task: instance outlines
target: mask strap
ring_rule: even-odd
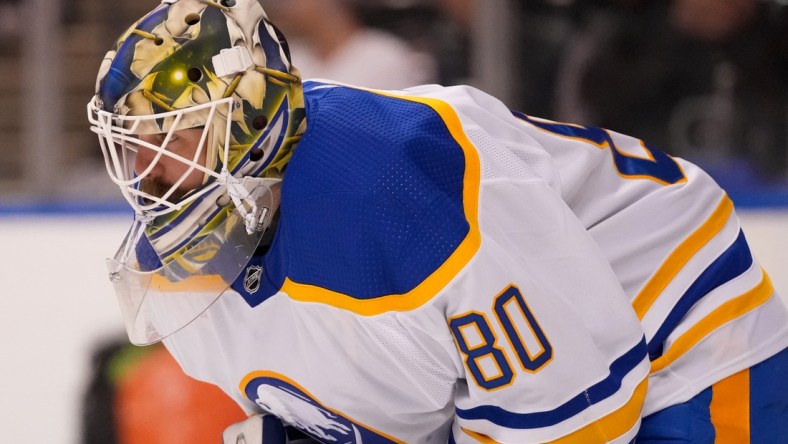
[[[263,214],[259,217],[257,215],[259,209],[255,201],[250,198],[250,193],[239,179],[234,177],[226,168],[222,168],[221,178],[216,181],[221,185],[226,186],[228,195],[239,213],[244,219],[247,233],[251,235],[254,231],[259,231],[260,221],[264,220],[267,211],[262,211]],[[247,209],[247,205],[252,208]]]
[[[144,214],[136,213],[134,221],[125,243],[123,247],[123,251],[119,261],[125,264],[130,257],[140,239],[144,233],[146,226],[153,220],[153,216],[148,216]]]

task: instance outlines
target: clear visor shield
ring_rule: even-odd
[[[154,217],[177,210],[210,191],[213,187],[193,187],[195,179],[201,185],[207,182],[209,178],[222,179],[222,174],[214,170],[217,158],[221,158],[223,165],[227,165],[230,142],[230,116],[233,110],[233,99],[229,98],[170,112],[138,116],[113,114],[103,110],[95,97],[88,105],[88,118],[91,124],[91,131],[97,133],[104,156],[106,168],[111,180],[119,186],[124,197],[137,213]],[[176,173],[167,180],[166,188],[146,189],[144,181],[155,176],[156,168]],[[181,138],[184,130],[191,130],[188,147]],[[224,148],[222,153],[216,153],[218,147]],[[141,161],[137,162],[137,156],[145,156]]]
[[[248,263],[258,246],[264,232],[270,224],[278,198],[272,189],[278,187],[276,181],[268,179],[254,179],[257,186],[250,190],[250,197],[259,209],[257,229],[251,231],[247,229],[244,212],[236,210],[220,225],[196,245],[166,264],[152,271],[146,271],[144,264],[148,262],[145,243],[144,224],[136,221],[114,258],[107,260],[109,275],[114,287],[128,334],[131,342],[140,346],[157,342],[185,327],[207,310],[229,287],[237,278]]]

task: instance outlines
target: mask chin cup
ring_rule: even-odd
[[[226,219],[195,246],[177,254],[165,264],[158,263],[158,268],[150,269],[152,248],[144,235],[139,235],[143,222],[136,221],[114,258],[106,260],[110,279],[113,284],[130,341],[137,345],[146,345],[158,342],[186,327],[199,317],[225,292],[241,273],[254,253],[271,221],[278,199],[280,180],[255,178],[242,181],[249,193],[245,200],[255,211],[259,229],[247,230],[249,210],[235,209]]]

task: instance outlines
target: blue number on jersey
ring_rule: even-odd
[[[522,294],[518,288],[512,285],[496,298],[494,306],[495,313],[513,348],[523,369],[530,372],[536,372],[544,366],[552,359],[553,349],[542,329],[524,299]],[[513,314],[515,319],[521,319],[529,331],[527,332],[520,331],[513,320]],[[532,346],[530,350],[523,339],[523,333],[534,338],[531,342]],[[514,303],[513,313],[508,307]]]
[[[514,378],[514,374],[506,356],[502,349],[496,346],[497,339],[484,314],[473,312],[450,319],[449,325],[460,350],[465,356],[465,365],[478,385],[487,390],[498,389],[510,384]],[[496,373],[492,375],[487,375],[482,368],[483,359],[489,356],[497,367]],[[469,334],[468,327],[473,325],[475,334]]]
[[[501,388],[510,384],[514,379],[515,375],[504,350],[496,345],[497,339],[492,327],[484,314],[474,311],[449,319],[449,325],[460,351],[465,357],[465,365],[476,384],[488,391]],[[515,285],[510,285],[494,299],[493,308],[496,317],[524,370],[533,373],[541,369],[552,360],[553,352],[552,346],[524,299],[519,289]],[[485,358],[490,358],[497,368],[495,375],[487,375],[482,368]],[[525,342],[523,333],[532,340]],[[525,327],[519,329],[517,325]]]
[[[620,175],[629,178],[646,178],[654,180],[664,185],[670,185],[686,181],[686,177],[677,162],[671,157],[661,151],[648,146],[642,142],[643,147],[649,154],[649,158],[634,157],[620,151],[616,146],[609,133],[604,129],[592,127],[586,127],[579,125],[570,125],[554,122],[549,122],[533,119],[526,115],[518,112],[512,112],[515,116],[543,130],[562,137],[582,140],[601,148],[609,147],[614,161],[615,166]]]

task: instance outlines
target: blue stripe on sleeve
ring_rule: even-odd
[[[614,361],[610,366],[610,372],[607,377],[553,410],[529,413],[517,413],[508,411],[498,406],[484,405],[469,409],[456,409],[458,417],[467,420],[487,420],[499,426],[515,429],[532,429],[552,426],[572,417],[586,409],[608,398],[620,390],[623,378],[641,363],[646,357],[646,346],[645,337],[636,346]]]
[[[660,357],[663,353],[664,342],[694,305],[703,297],[720,286],[746,272],[753,265],[753,258],[744,235],[741,230],[737,240],[702,273],[684,294],[673,308],[648,345],[649,355],[652,361]]]

